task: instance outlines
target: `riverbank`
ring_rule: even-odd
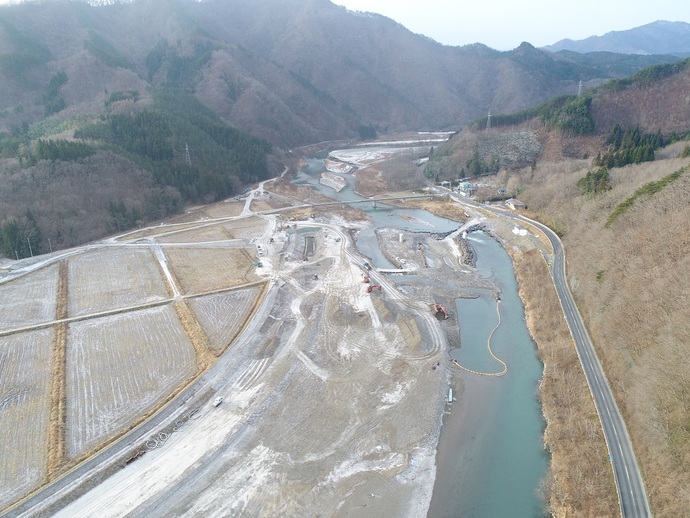
[[[601,428],[569,331],[566,325],[544,257],[550,257],[545,238],[531,227],[526,237],[513,233],[515,225],[511,222],[494,217],[487,220],[492,233],[509,253],[519,288],[519,294],[525,309],[527,327],[538,348],[539,357],[543,364],[543,376],[539,386],[539,396],[546,427],[544,434],[544,446],[550,454],[549,472],[539,490],[546,511],[553,516],[610,516],[618,513],[617,495],[608,459],[608,455]],[[452,382],[457,399],[445,415],[437,449],[437,475],[434,487],[434,497],[429,509],[428,517],[449,515],[436,500],[442,501],[456,498],[452,488],[448,488],[440,474],[449,469],[447,463],[462,463],[462,459],[453,459],[452,455],[460,441],[471,440],[464,431],[468,423],[462,408],[478,404],[489,395],[486,389],[468,393],[459,373],[453,371]]]
[[[612,516],[618,514],[617,493],[600,422],[555,290],[546,261],[552,251],[545,248],[546,238],[535,227],[527,226],[529,232],[526,237],[516,236],[512,231],[513,223],[492,219],[494,232],[510,255],[518,284],[520,297],[524,305],[527,327],[538,348],[539,357],[545,367],[539,387],[539,396],[545,421],[544,445],[550,454],[549,472],[541,490],[547,512],[554,517],[585,516]]]
[[[512,254],[521,297],[525,306],[527,325],[539,349],[539,355],[544,365],[544,372],[539,391],[544,417],[547,424],[544,436],[545,446],[551,454],[549,475],[543,488],[546,507],[551,515],[557,517],[580,516],[613,516],[618,514],[617,494],[600,423],[568,329],[552,283],[544,281],[549,275],[545,262],[537,252]]]

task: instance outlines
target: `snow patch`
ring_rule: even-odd
[[[398,403],[404,397],[412,383],[412,381],[408,381],[404,383],[398,383],[395,389],[391,392],[387,393],[382,396],[381,401],[386,405],[378,409],[380,411],[386,409]]]
[[[402,453],[394,452],[396,453],[389,453],[377,459],[348,459],[332,470],[322,484],[334,484],[340,481],[351,477],[359,473],[368,472],[382,472],[403,467],[405,463],[405,459]]]

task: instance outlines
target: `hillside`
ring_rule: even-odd
[[[686,319],[690,286],[685,273],[689,267],[690,219],[687,198],[690,193],[690,109],[686,97],[690,68],[687,60],[671,67],[661,66],[644,70],[625,81],[614,81],[582,95],[587,102],[573,98],[545,104],[531,112],[497,119],[490,130],[485,130],[486,119],[475,124],[474,129],[461,132],[436,152],[429,165],[439,178],[451,178],[464,169],[467,174],[477,162],[488,168],[500,156],[500,174],[470,181],[508,188],[506,195],[519,195],[533,215],[561,233],[567,254],[570,284],[626,421],[643,474],[654,516],[683,515],[690,505],[687,474],[690,470],[690,430],[687,419],[690,397],[686,358],[689,352]],[[590,120],[588,130],[577,135],[578,121]],[[572,102],[589,108],[576,117]]]
[[[511,52],[498,52],[481,45],[448,47],[411,32],[384,16],[350,12],[325,0],[259,0],[249,3],[238,0],[189,1],[138,0],[132,3],[94,6],[78,2],[29,3],[0,7],[0,126],[7,130],[26,122],[32,125],[48,115],[63,121],[81,114],[99,115],[112,92],[137,91],[143,100],[149,87],[172,86],[185,89],[233,126],[285,148],[326,140],[402,130],[456,129],[489,111],[507,113],[527,108],[556,96],[575,92],[579,81],[595,85],[605,78],[623,77],[644,66],[675,58],[639,56],[625,62],[613,57],[595,62],[579,55],[557,55],[539,50],[526,43]],[[50,81],[61,71],[67,79],[51,92]]]
[[[574,161],[539,165],[531,178],[520,177],[516,185],[521,191],[521,198],[547,222],[558,222],[568,254],[570,282],[626,421],[643,474],[653,513],[658,516],[682,515],[690,504],[687,474],[690,470],[690,431],[687,420],[690,391],[687,374],[688,334],[686,325],[690,285],[684,272],[689,268],[690,218],[686,201],[690,191],[689,160],[677,158],[686,142],[663,151],[663,159],[611,170],[611,189],[594,196],[582,194],[577,183],[588,170],[587,163]],[[678,171],[680,177],[657,191],[644,186],[660,181]],[[628,199],[631,207],[607,226],[617,206]]]
[[[436,151],[427,168],[428,177],[438,180],[451,180],[496,172],[500,169],[518,171],[528,166],[533,169],[540,162],[556,162],[566,159],[590,158],[607,152],[608,139],[613,132],[636,128],[640,135],[660,135],[659,145],[675,141],[687,135],[690,130],[690,107],[686,95],[687,85],[690,80],[690,60],[685,59],[672,64],[663,64],[643,69],[628,78],[610,81],[592,89],[584,90],[581,96],[565,96],[553,99],[534,108],[507,115],[492,115],[487,128],[487,117],[479,118]]]

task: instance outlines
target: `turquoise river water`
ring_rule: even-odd
[[[478,231],[469,235],[477,256],[477,267],[481,276],[490,279],[499,289],[501,322],[492,337],[491,346],[493,353],[507,364],[508,369],[505,375],[499,377],[483,376],[462,372],[464,394],[460,400],[449,405],[450,415],[445,416],[437,461],[437,476],[428,518],[447,517],[499,518],[504,517],[545,517],[538,491],[547,470],[548,455],[543,448],[544,423],[537,394],[543,366],[536,356],[536,347],[527,331],[523,307],[509,256],[495,240]],[[456,299],[462,347],[450,353],[464,367],[480,372],[495,373],[503,371],[503,365],[491,356],[486,343],[498,321],[495,293],[478,291],[479,297],[475,299]]]
[[[477,256],[477,268],[480,275],[492,281],[500,293],[500,325],[493,334],[491,345],[494,354],[507,364],[507,373],[501,377],[482,376],[458,370],[456,393],[460,390],[462,395],[447,407],[438,448],[436,481],[428,517],[524,518],[544,516],[538,490],[547,470],[548,455],[543,448],[544,423],[537,394],[543,367],[536,356],[536,347],[528,332],[511,261],[499,243],[482,232],[474,232],[468,235]],[[491,356],[487,348],[487,341],[498,320],[495,292],[477,290],[477,299],[456,299],[462,347],[451,350],[451,356],[464,366],[474,371],[494,373],[503,371],[503,365]],[[457,223],[432,215],[424,210],[404,209],[405,219],[398,216],[403,210],[379,206],[375,211],[369,204],[357,205],[371,216],[376,228],[398,228],[413,231],[445,232],[457,228]],[[339,193],[319,184],[318,179],[323,170],[323,161],[311,159],[294,182],[309,185],[324,195],[341,200],[362,199],[353,191],[351,175],[345,175],[349,185]],[[356,243],[361,252],[372,259],[373,265],[383,268],[391,266],[378,248],[373,228],[358,233]]]

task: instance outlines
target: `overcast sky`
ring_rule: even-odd
[[[400,23],[413,32],[426,35],[441,43],[448,45],[462,45],[480,42],[498,50],[511,50],[525,40],[537,47],[553,44],[563,38],[582,39],[594,35],[602,35],[607,32],[625,30],[659,20],[690,22],[690,1],[684,0],[574,0],[416,0],[331,0],[336,4],[344,6],[351,10],[374,12],[384,15]]]

